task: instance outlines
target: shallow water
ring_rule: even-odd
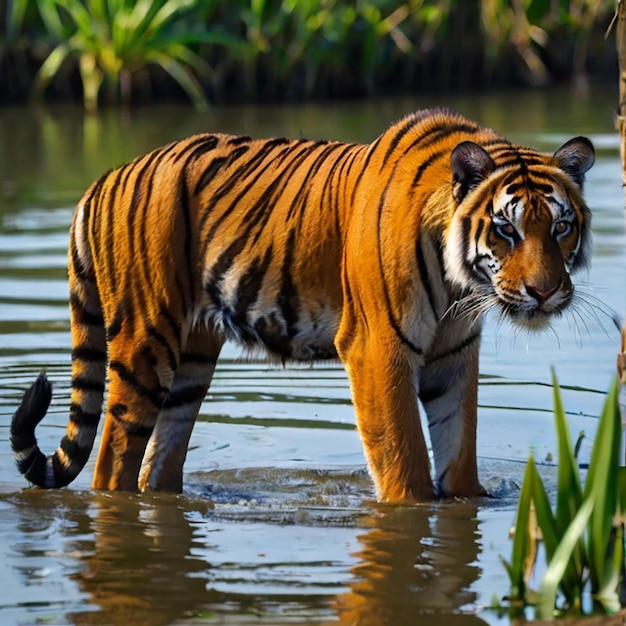
[[[617,138],[612,128],[613,95],[578,96],[557,92],[424,100],[396,100],[300,107],[227,107],[201,116],[183,108],[153,108],[120,115],[109,111],[90,119],[73,109],[0,109],[0,581],[0,624],[291,624],[440,625],[509,624],[508,618],[487,607],[509,591],[499,555],[510,556],[508,529],[513,520],[519,483],[529,451],[535,453],[551,486],[555,448],[551,410],[550,366],[557,370],[573,435],[584,429],[583,461],[588,456],[604,394],[614,372],[619,337],[610,315],[626,311],[626,236]],[[589,173],[586,194],[594,215],[594,256],[591,269],[577,278],[584,300],[576,313],[554,322],[552,331],[530,337],[492,319],[487,322],[482,343],[478,446],[481,480],[497,497],[469,502],[450,501],[412,507],[376,505],[355,427],[347,379],[339,364],[284,368],[242,359],[235,345],[225,349],[192,438],[182,497],[92,493],[88,490],[94,459],[71,487],[54,493],[28,489],[14,468],[8,444],[8,423],[23,390],[43,367],[56,385],[52,409],[37,433],[43,450],[52,451],[63,434],[69,403],[69,330],[65,257],[72,206],[99,173],[157,145],[201,130],[368,141],[408,110],[443,103],[521,142],[552,151],[573,135],[586,134],[596,143],[598,161]]]

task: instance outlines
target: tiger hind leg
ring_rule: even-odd
[[[92,485],[93,489],[137,491],[140,466],[149,439],[152,433],[167,393],[173,381],[178,363],[178,350],[175,344],[167,344],[161,341],[150,341],[145,332],[135,335],[133,329],[121,328],[113,338],[109,337],[108,394],[107,410]],[[156,330],[152,335],[157,336]]]
[[[143,492],[154,490],[180,493],[182,489],[183,467],[187,452],[189,441],[198,412],[210,385],[219,353],[223,344],[223,339],[205,329],[198,329],[192,332],[182,353],[179,365],[172,385],[166,398],[147,446],[141,466],[139,477],[139,490]]]

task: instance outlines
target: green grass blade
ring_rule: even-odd
[[[626,467],[617,467],[618,491],[618,506],[619,508],[618,513],[619,521],[623,524],[626,520]]]
[[[552,374],[553,390],[554,414],[558,445],[558,465],[557,488],[556,518],[558,527],[561,532],[565,531],[582,503],[583,497],[580,476],[571,441],[570,432],[562,401],[558,381],[554,370]]]
[[[535,512],[537,523],[542,535],[546,554],[546,561],[550,563],[558,547],[562,534],[559,529],[542,481],[536,468],[531,472],[532,488],[532,496],[535,506]],[[559,586],[569,604],[575,604],[580,600],[583,572],[577,569],[577,563],[575,559],[570,559]]]
[[[92,17],[98,20],[103,22],[107,22],[109,17],[108,7],[108,3],[104,0],[89,0],[88,6],[88,10]]]
[[[9,5],[7,17],[6,33],[8,40],[12,41],[17,39],[21,33],[29,0],[13,0]]]
[[[120,30],[123,30],[126,35],[136,40],[140,40],[144,37],[149,37],[148,32],[153,25],[155,16],[163,4],[162,0],[158,2],[154,2],[151,0],[138,0],[130,10],[118,11],[117,14],[124,16],[123,20],[119,20],[119,24]]]
[[[77,29],[74,27],[64,25],[60,17],[58,7],[55,2],[37,2],[37,6],[40,16],[48,34],[59,41],[63,41]]]
[[[594,501],[591,497],[585,500],[565,532],[550,562],[539,590],[538,618],[549,619],[553,616],[556,600],[557,590],[574,552],[576,550],[594,508]]]
[[[556,375],[552,369],[554,416],[558,447],[557,492],[555,517],[559,534],[563,535],[580,508],[583,500],[583,493],[577,459],[573,450],[572,441]],[[578,546],[573,550],[571,564],[567,569],[563,587],[563,591],[575,593],[573,597],[567,597],[573,602],[580,592],[580,582],[587,563],[587,556],[584,549],[582,538]]]
[[[592,595],[595,600],[601,604],[607,613],[615,613],[619,611],[621,607],[618,588],[622,574],[624,553],[624,546],[623,525],[613,527],[608,551],[606,559],[607,571],[605,575],[604,584],[603,588],[596,593]]]
[[[528,460],[529,479],[531,483],[532,494],[532,498],[535,505],[535,512],[538,526],[541,530],[546,551],[547,560],[550,561],[558,545],[560,537],[555,517],[552,510],[547,494],[532,457]]]
[[[65,9],[69,15],[79,31],[88,36],[93,36],[94,30],[94,26],[92,21],[92,17],[88,9],[78,0],[54,0],[54,2]]]
[[[618,402],[618,381],[614,379],[599,420],[585,484],[585,498],[594,498],[594,509],[589,524],[589,531],[587,539],[587,552],[589,556],[589,570],[593,594],[607,594],[614,583],[614,576],[612,570],[612,560],[608,555],[613,533],[613,527],[618,505],[618,475],[619,453],[621,437],[621,420]]]
[[[512,581],[514,577],[514,573],[511,565],[505,558],[500,555],[498,555],[501,562],[505,568],[509,577],[510,580]]]
[[[208,102],[200,85],[193,75],[186,69],[184,65],[167,54],[156,52],[151,55],[151,60],[160,65],[182,88],[187,94],[193,103],[197,110],[202,111],[208,109]]]
[[[254,51],[254,47],[249,42],[234,35],[218,30],[207,30],[200,32],[185,32],[173,35],[161,35],[151,40],[150,47],[164,49],[172,45],[176,44],[188,46],[196,44],[211,44],[223,46],[232,50],[234,49],[244,53],[249,53]]]
[[[210,67],[204,59],[187,47],[182,45],[172,45],[163,51],[172,59],[194,70],[200,75],[204,72],[210,73],[211,69]]]
[[[167,0],[158,10],[154,15],[150,15],[149,27],[152,32],[160,31],[178,19],[181,13],[188,11],[195,6],[196,0]]]
[[[512,548],[511,559],[507,565],[507,569],[511,582],[510,601],[524,601],[526,596],[526,574],[534,549],[532,544],[533,538],[530,531],[532,499],[532,472],[535,467],[532,455],[527,464],[519,498]]]
[[[70,42],[63,42],[53,49],[39,69],[35,83],[35,89],[36,93],[41,93],[58,72],[61,66],[73,51]]]

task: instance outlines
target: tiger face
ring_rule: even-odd
[[[495,308],[516,324],[532,330],[540,329],[547,325],[552,316],[562,313],[572,301],[575,292],[569,274],[587,263],[590,220],[589,212],[581,197],[584,175],[594,163],[594,148],[586,138],[578,137],[565,144],[550,157],[541,158],[536,152],[520,153],[524,175],[520,177],[519,164],[499,166],[483,147],[468,141],[460,144],[452,151],[453,195],[458,205],[450,225],[445,257],[449,279],[464,289],[470,289],[471,306],[477,312]]]

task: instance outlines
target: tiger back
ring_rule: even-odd
[[[72,339],[72,389],[68,427],[58,449],[47,458],[36,444],[35,431],[51,400],[51,385],[43,374],[26,393],[12,420],[11,439],[18,467],[32,483],[48,488],[67,485],[81,471],[93,447],[108,375],[108,402],[93,484],[96,489],[180,491],[189,438],[224,342],[231,339],[250,349],[261,348],[280,362],[340,358],[348,372],[359,432],[379,500],[418,501],[438,495],[482,495],[476,464],[478,358],[482,315],[491,308],[530,330],[541,328],[570,305],[574,293],[569,274],[587,263],[590,215],[582,196],[583,178],[595,159],[592,144],[582,136],[571,140],[550,156],[516,145],[492,131],[447,110],[427,110],[408,115],[369,144],[243,137],[215,134],[199,135],[169,144],[108,173],[95,182],[77,206],[70,235],[69,274]],[[426,412],[434,458],[434,482],[418,411],[418,397]]]

